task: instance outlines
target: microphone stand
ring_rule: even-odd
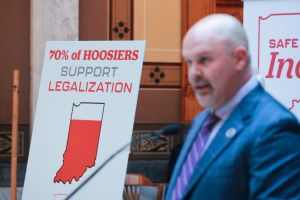
[[[108,163],[116,156],[121,152],[123,151],[131,145],[131,141],[129,141],[129,142],[125,144],[119,149],[115,152],[105,161],[85,180],[73,191],[71,193],[69,196],[64,199],[66,200],[70,200],[72,196],[73,196],[87,183]],[[159,139],[160,137],[160,135],[168,136],[180,133],[179,130],[179,125],[173,126],[175,125],[171,125],[161,130],[161,133],[152,131],[150,134],[150,136],[151,139]],[[148,134],[141,137],[137,137],[137,139],[132,140],[135,142],[141,143],[140,142],[148,137],[149,137],[149,135]]]
[[[131,141],[124,145],[118,150],[112,154],[109,158],[98,167],[90,176],[86,179],[69,195],[64,199],[66,200],[70,200],[72,196],[73,196],[87,183],[97,174],[100,170],[116,156],[121,152],[123,151],[131,145]],[[138,142],[139,142],[146,138],[145,136],[143,137],[137,137],[139,138],[135,141]]]

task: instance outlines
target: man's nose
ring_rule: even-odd
[[[190,71],[193,75],[198,76],[202,76],[203,74],[203,70],[202,66],[198,63],[196,62],[192,62],[189,69],[192,71]]]

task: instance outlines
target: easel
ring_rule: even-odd
[[[19,70],[14,70],[13,75],[13,91],[12,118],[12,131],[11,158],[11,200],[16,200],[17,198],[17,183],[16,185],[17,179],[17,167],[18,147],[18,126],[19,110],[18,112],[19,104]]]

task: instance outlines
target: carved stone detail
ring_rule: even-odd
[[[171,138],[165,136],[161,136],[157,139],[153,139],[151,135],[151,131],[145,131],[137,130],[133,132],[133,136],[131,146],[131,152],[134,153],[143,153],[147,152],[148,153],[153,152],[151,153],[156,152],[156,153],[161,152],[170,153],[171,142]],[[143,138],[142,139],[140,142],[139,138]]]

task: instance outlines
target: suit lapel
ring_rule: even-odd
[[[252,92],[250,92],[234,110],[227,120],[226,120],[221,128],[203,155],[196,168],[194,172],[188,185],[187,186],[183,195],[183,199],[185,198],[197,182],[201,179],[208,168],[235,138],[237,138],[240,133],[247,122],[248,119],[250,119],[256,104],[263,90],[259,84]]]
[[[171,197],[171,193],[173,190],[173,189],[175,186],[177,178],[179,175],[181,171],[181,168],[185,161],[186,156],[195,138],[198,134],[202,126],[203,122],[206,118],[210,112],[207,110],[197,118],[195,120],[188,134],[184,144],[178,158],[169,184],[166,199],[170,199]]]
[[[209,146],[206,150],[199,162],[191,178],[189,183],[186,188],[183,196],[187,195],[189,192],[197,182],[204,174],[207,169],[213,162],[231,142],[233,139],[237,137],[243,127],[243,122],[241,117],[236,116],[232,116],[231,119],[227,120],[226,121]],[[237,116],[240,113],[236,113]]]
[[[220,130],[217,134],[208,148],[199,162],[191,179],[185,190],[183,195],[183,199],[185,198],[197,182],[201,179],[208,168],[213,162],[225,149],[240,133],[248,119],[250,119],[254,108],[263,92],[262,86],[258,85],[255,89],[246,96],[239,105],[235,108],[233,112],[225,122]],[[185,159],[186,155],[189,151],[189,149],[195,138],[199,132],[204,120],[205,120],[209,113],[207,109],[204,113],[197,117],[194,122],[190,131],[189,132],[176,163],[171,179],[169,183],[166,199],[171,199],[171,194],[173,190]],[[235,136],[229,136],[234,132],[235,132]]]

